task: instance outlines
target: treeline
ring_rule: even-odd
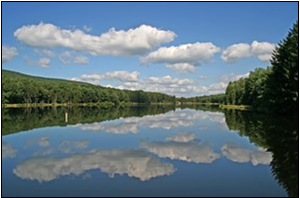
[[[256,109],[264,111],[271,111],[281,113],[287,113],[298,114],[299,110],[299,97],[298,93],[299,89],[299,55],[298,21],[297,21],[284,40],[280,42],[274,51],[271,61],[271,66],[266,69],[259,68],[250,73],[249,77],[240,79],[229,83],[226,90],[224,103],[236,105],[250,105]]]
[[[136,91],[122,90],[94,85],[86,83],[64,80],[43,78],[30,76],[5,70],[2,70],[2,104],[17,104],[48,103],[97,103],[110,102],[116,104],[127,102],[132,103],[175,103],[176,101],[175,96],[172,96],[165,94],[153,92],[145,92],[140,90]]]
[[[217,103],[219,104],[224,103],[225,99],[225,94],[217,94],[213,95],[198,96],[194,97],[186,98],[180,97],[182,98],[177,98],[177,102],[180,102],[181,104],[196,103]]]

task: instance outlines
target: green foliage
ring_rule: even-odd
[[[285,39],[279,43],[275,50],[271,61],[272,65],[272,71],[269,78],[267,82],[267,92],[270,96],[269,97],[270,106],[276,111],[282,113],[292,112],[298,114],[299,110],[299,93],[298,95],[299,87],[299,47],[298,24],[298,20],[292,28]]]
[[[2,70],[2,104],[23,104],[46,103],[65,103],[69,104],[74,103],[99,103],[110,102],[116,105],[123,104],[128,102],[133,103],[143,103],[147,104],[154,103],[175,103],[175,97],[165,94],[152,92],[121,90],[111,88],[107,88],[86,83],[65,80],[36,77],[5,70]]]
[[[265,106],[266,100],[265,96],[266,90],[266,81],[271,70],[270,68],[265,69],[261,68],[254,69],[256,70],[250,73],[249,77],[245,78],[242,78],[236,81],[232,82],[230,82],[226,89],[226,104],[239,105],[250,105],[255,108],[261,108]]]
[[[298,72],[299,74],[298,42],[299,44],[298,35],[298,22],[297,22],[284,40],[280,42],[273,53],[273,56],[271,62],[271,66],[266,69],[259,68],[250,73],[249,77],[237,80],[228,84],[225,95],[225,103],[235,105],[251,105],[255,110],[290,114],[298,114],[299,110],[299,97],[298,93],[299,89]]]
[[[216,95],[200,96],[188,98],[179,98],[178,97],[177,102],[182,104],[195,103],[211,103],[220,104],[224,102],[225,100],[225,94],[214,94]]]

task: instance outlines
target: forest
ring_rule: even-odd
[[[45,103],[66,103],[70,104],[79,103],[102,103],[107,102],[116,105],[123,103],[175,103],[175,96],[170,96],[166,94],[151,92],[145,92],[140,90],[136,91],[122,90],[112,88],[108,88],[87,83],[71,81],[59,79],[54,79],[30,76],[15,72],[4,70],[2,70],[2,104],[22,104]]]
[[[242,105],[240,104],[251,105],[253,108],[264,111],[271,111],[279,113],[285,113],[298,114],[299,110],[299,97],[298,93],[299,89],[299,54],[298,50],[299,46],[298,27],[298,21],[297,21],[284,40],[279,43],[273,52],[271,62],[271,66],[266,69],[258,68],[255,71],[251,72],[248,78],[242,78],[236,81],[229,83],[226,90],[224,101],[225,104]]]

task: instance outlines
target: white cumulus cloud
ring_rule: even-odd
[[[31,58],[25,57],[26,63],[29,65],[40,67],[47,68],[49,68],[51,61],[50,59],[46,58],[41,58],[35,61],[30,59]]]
[[[63,52],[63,53],[59,55],[59,59],[64,65],[77,64],[81,65],[85,65],[89,64],[89,59],[87,57],[80,55],[76,55],[74,52],[67,51]]]
[[[212,60],[214,54],[220,51],[220,48],[216,46],[211,42],[203,43],[198,42],[194,43],[185,44],[177,46],[166,47],[162,47],[155,51],[150,53],[146,56],[141,58],[141,64],[158,64],[162,63],[166,64],[166,67],[179,72],[180,73],[192,73],[196,70],[195,66],[208,61]]]
[[[182,79],[173,77],[169,75],[165,75],[167,76],[159,77],[150,77],[143,79],[138,80],[140,81],[134,82],[125,82],[122,84],[116,87],[117,88],[121,89],[136,90],[140,90],[152,92],[158,92],[165,93],[171,95],[178,95],[176,96],[184,95],[187,93],[195,93],[196,95],[195,89],[201,89],[201,87],[195,86],[195,82],[191,79],[185,78]]]
[[[235,44],[230,46],[224,50],[221,57],[223,61],[227,62],[228,63],[234,63],[241,59],[242,58],[253,56],[257,56],[261,61],[269,61],[272,55],[272,53],[275,48],[275,44],[274,44],[267,42],[263,42],[253,41],[251,45],[244,43]]]
[[[182,74],[185,73],[191,73],[195,72],[195,68],[196,69],[194,65],[187,63],[178,63],[174,64],[167,64],[166,67],[176,71]]]
[[[161,30],[148,25],[141,25],[138,27],[127,30],[116,30],[112,27],[109,31],[98,36],[91,35],[86,33],[81,30],[71,30],[63,29],[52,24],[48,24],[41,23],[37,25],[29,25],[21,27],[14,32],[14,36],[23,43],[30,46],[37,47],[51,48],[52,47],[63,47],[78,51],[87,52],[94,55],[112,55],[116,56],[123,55],[125,56],[140,55],[150,51],[161,44],[173,41],[176,36],[175,32]]]
[[[214,54],[220,51],[220,48],[209,42],[207,43],[202,43],[196,42],[198,43],[188,44],[184,44],[179,46],[163,47],[160,48],[156,51],[152,52],[145,57],[141,58],[141,62],[145,64],[150,63],[167,63],[171,64],[180,63],[189,63],[198,64],[204,61],[208,61],[212,59]]]
[[[139,77],[140,73],[136,71],[131,72],[131,73],[127,71],[111,71],[113,72],[100,73],[88,74],[84,74],[82,75],[78,78],[71,78],[71,80],[80,81],[86,82],[99,85],[101,80],[117,81],[126,82],[135,82],[139,81]]]
[[[273,50],[275,49],[275,44],[270,43],[266,42],[261,42],[253,41],[251,45],[251,50],[252,54],[257,55],[260,60],[263,61],[269,61],[271,59]]]
[[[249,44],[243,43],[238,43],[240,44],[235,44],[230,46],[224,50],[221,57],[223,60],[224,61],[229,63],[233,63],[239,60],[239,59],[251,56],[251,48]]]
[[[76,56],[74,60],[75,65],[76,64],[85,65],[89,64],[89,59],[87,57],[83,56]]]
[[[6,62],[10,60],[15,57],[18,53],[16,48],[15,47],[3,46],[2,44],[2,63]]]
[[[54,58],[55,57],[55,53],[53,51],[45,49],[35,49],[34,52],[42,56],[47,56],[51,58]]]

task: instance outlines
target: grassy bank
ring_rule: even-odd
[[[228,109],[243,110],[253,110],[253,108],[251,106],[247,105],[231,105],[219,104],[219,107],[222,109]]]
[[[116,106],[116,104],[112,102],[103,102],[101,103],[40,103],[20,104],[2,104],[2,108],[20,108],[24,107],[26,108],[45,107],[65,107],[70,106],[93,107],[106,108],[110,108]],[[246,105],[228,105],[216,103],[193,103],[189,102],[189,103],[178,104],[177,102],[176,106],[187,105],[201,105],[214,106],[218,106],[222,109],[226,109],[245,110],[253,110],[252,106]],[[129,103],[122,102],[117,105],[119,106],[129,106],[150,105],[176,105],[173,103],[153,103],[149,104],[143,103]]]

